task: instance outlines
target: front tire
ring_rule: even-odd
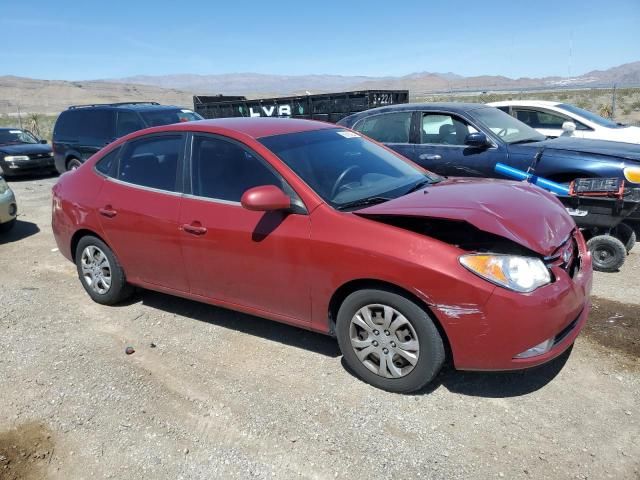
[[[604,272],[617,272],[623,265],[627,255],[627,251],[625,246],[619,239],[609,235],[598,235],[593,237],[587,242],[587,246],[592,255],[593,266],[594,270]]]
[[[364,289],[350,294],[343,302],[338,312],[336,330],[338,343],[348,366],[359,378],[378,388],[392,392],[407,393],[421,389],[433,380],[440,371],[445,359],[445,351],[443,341],[433,321],[425,310],[415,302],[404,296],[391,291],[379,289]]]
[[[628,254],[633,248],[636,242],[636,233],[634,229],[629,225],[625,223],[619,223],[611,233],[622,242],[625,246],[625,247]]]
[[[126,281],[124,272],[111,249],[99,238],[92,236],[84,236],[78,243],[75,254],[75,259],[79,278],[85,290],[95,302],[106,305],[112,305],[120,302],[131,296],[133,289]]]

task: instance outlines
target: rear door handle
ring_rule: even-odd
[[[117,215],[117,211],[112,208],[111,205],[108,205],[104,207],[99,209],[99,213],[104,216],[108,218],[112,218],[116,216]]]
[[[422,160],[433,161],[438,161],[442,159],[441,155],[435,154],[423,154],[418,157]]]
[[[200,222],[194,222],[191,224],[183,224],[180,229],[188,233],[199,236],[202,235],[206,234],[208,228],[201,226]]]

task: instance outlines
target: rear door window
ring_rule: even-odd
[[[82,123],[78,126],[79,132],[79,138],[81,143],[91,145],[102,145],[115,139],[115,111],[106,109],[98,109],[96,110],[87,110],[83,112]]]
[[[125,145],[120,159],[117,178],[122,181],[136,185],[172,192],[176,192],[180,190],[181,177],[179,173],[184,142],[182,135],[157,135],[136,140]]]
[[[516,114],[516,118],[526,124],[534,128],[549,129],[562,129],[562,124],[566,121],[570,120],[569,118],[558,114],[549,112],[549,111],[513,108]]]
[[[203,119],[199,114],[187,109],[179,109],[158,109],[142,111],[140,113],[146,123],[149,127],[165,125]]]
[[[117,138],[124,136],[128,134],[144,128],[144,125],[138,114],[132,111],[123,110],[117,112],[116,136]]]
[[[354,126],[354,130],[358,131],[377,141],[384,143],[409,143],[412,112],[396,112],[377,115],[363,119]]]

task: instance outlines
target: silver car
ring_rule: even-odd
[[[0,177],[0,233],[7,232],[15,225],[17,213],[17,206],[14,194],[10,187],[2,177]]]

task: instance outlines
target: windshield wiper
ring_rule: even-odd
[[[428,179],[424,179],[419,181],[403,194],[404,195],[414,192],[432,183],[436,183],[432,180]]]
[[[528,143],[537,142],[541,141],[542,140],[529,138],[530,139],[524,139],[508,143],[511,145]]]
[[[350,202],[345,203],[336,207],[337,210],[343,210],[356,207],[367,206],[385,202],[391,200],[391,198],[384,197],[378,196],[371,196],[373,197],[368,197]]]

